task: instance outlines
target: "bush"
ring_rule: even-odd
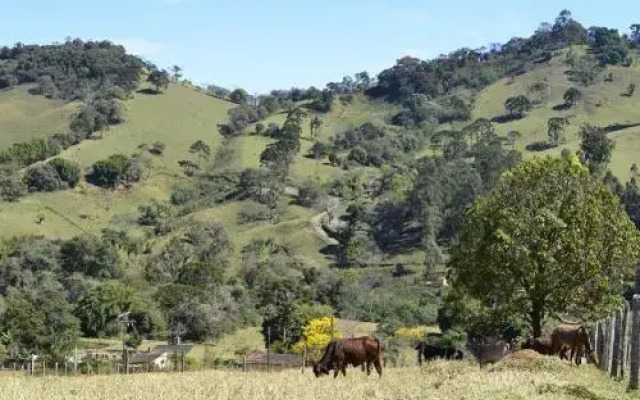
[[[237,219],[239,224],[247,224],[256,222],[267,221],[270,219],[271,213],[269,208],[267,205],[259,203],[253,201],[249,201],[243,205],[240,211],[239,211]]]
[[[171,194],[170,198],[172,205],[184,205],[190,200],[198,196],[198,191],[192,186],[184,184],[181,184],[174,187]]]
[[[8,165],[4,165],[0,164],[0,200],[11,202],[17,201],[18,199],[26,194],[27,188],[23,180],[19,176],[16,170],[12,167]]]
[[[138,219],[138,223],[143,226],[152,226],[156,235],[162,235],[167,233],[171,230],[170,227],[172,213],[171,209],[168,205],[154,200],[149,205],[140,205],[138,208],[139,213]]]
[[[128,171],[132,164],[131,159],[125,155],[119,154],[115,154],[106,159],[97,161],[92,167],[91,173],[88,177],[90,182],[98,186],[116,188],[123,180],[127,171]]]
[[[49,192],[59,190],[66,187],[55,168],[51,164],[36,164],[26,170],[24,180],[29,191],[34,191]]]
[[[60,158],[56,158],[49,161],[48,164],[54,168],[57,172],[61,180],[67,184],[68,186],[72,188],[76,186],[80,179],[81,173],[81,169],[78,163],[68,160]]]
[[[311,181],[307,181],[300,186],[298,196],[296,200],[297,204],[309,208],[314,207],[318,204],[322,197],[326,196],[326,195],[322,188],[317,184]]]

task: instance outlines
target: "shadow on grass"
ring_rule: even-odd
[[[552,109],[555,111],[565,111],[570,109],[571,108],[568,104],[562,103],[561,104],[555,105]]]
[[[535,141],[525,146],[526,150],[534,152],[548,150],[557,147],[557,145],[555,145],[546,141]]]
[[[622,130],[636,127],[640,126],[640,122],[636,123],[624,124],[612,124],[603,128],[603,129],[606,133],[610,133]]]
[[[522,119],[525,117],[517,115],[512,115],[506,114],[508,115],[502,115],[491,118],[491,122],[496,123],[506,123]]]
[[[154,89],[149,88],[145,88],[137,91],[137,93],[141,94],[152,95],[158,95],[162,93]]]

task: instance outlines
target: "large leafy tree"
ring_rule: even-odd
[[[155,86],[157,93],[167,89],[169,85],[170,81],[170,77],[168,72],[164,70],[153,70],[149,75],[147,79],[148,82]]]
[[[531,102],[526,95],[519,95],[517,96],[508,98],[505,103],[505,108],[510,115],[514,118],[523,118],[526,114],[532,110],[533,106]]]
[[[619,299],[624,281],[632,276],[640,248],[637,231],[612,193],[584,167],[576,157],[563,159],[547,157],[524,162],[504,176],[488,196],[477,201],[468,214],[465,228],[453,248],[449,265],[456,290],[469,296],[482,304],[490,313],[522,317],[531,325],[534,335],[539,336],[544,318],[563,312],[571,312],[586,318],[602,314]]]
[[[614,146],[614,142],[606,137],[606,132],[602,128],[586,124],[581,127],[579,134],[581,138],[580,148],[583,154],[583,158],[588,165],[590,170],[594,174],[602,173],[602,171],[611,160],[611,156]]]

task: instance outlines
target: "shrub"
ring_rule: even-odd
[[[126,156],[121,154],[115,154],[106,159],[97,161],[92,167],[91,173],[88,177],[89,181],[97,186],[114,188],[120,184],[123,179],[125,174],[132,164],[130,159]]]
[[[36,191],[49,192],[59,190],[65,186],[58,173],[54,167],[48,163],[46,164],[35,164],[26,170],[24,180],[29,191]]]
[[[307,181],[300,186],[298,196],[296,202],[300,205],[304,207],[315,207],[321,199],[325,194],[321,187],[317,184],[311,181]]]
[[[72,188],[76,186],[80,179],[81,171],[79,164],[73,161],[68,160],[60,158],[56,158],[49,161],[48,164],[52,166],[57,172],[61,180],[66,183]]]
[[[149,204],[145,205],[141,205],[137,208],[139,212],[138,221],[139,224],[145,226],[152,226],[156,235],[160,235],[168,233],[171,229],[170,226],[172,213],[169,205],[154,200]]]
[[[198,191],[193,187],[185,184],[181,184],[174,187],[171,194],[170,199],[172,204],[177,205],[183,205],[192,199],[198,196]]]

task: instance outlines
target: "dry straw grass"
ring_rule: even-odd
[[[170,399],[216,400],[221,399],[246,400],[361,399],[436,399],[440,400],[509,399],[598,400],[639,398],[626,392],[623,384],[612,381],[591,366],[576,367],[562,364],[555,360],[533,358],[530,368],[524,368],[528,362],[526,358],[518,358],[518,368],[489,368],[482,370],[475,364],[463,362],[437,362],[425,365],[422,369],[416,367],[385,370],[381,379],[374,375],[367,377],[358,369],[349,369],[346,378],[340,377],[335,380],[331,377],[315,378],[309,371],[303,375],[298,371],[274,373],[249,373],[214,371],[179,374],[146,374],[130,376],[103,376],[68,378],[53,378],[4,377],[0,382],[0,399],[80,400],[135,399],[145,400]],[[511,365],[512,360],[504,363],[503,367]]]

